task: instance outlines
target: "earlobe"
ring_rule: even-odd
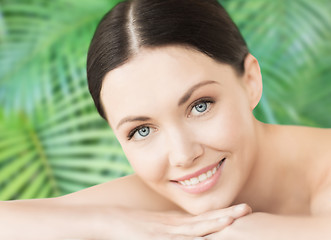
[[[259,64],[257,60],[253,55],[249,54],[248,54],[245,59],[244,65],[245,69],[245,71],[243,79],[248,96],[249,97],[250,105],[251,110],[252,110],[256,107],[260,100],[262,95],[262,77]]]

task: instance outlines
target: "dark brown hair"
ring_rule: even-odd
[[[148,48],[159,47],[169,45],[181,45],[190,47],[203,53],[219,62],[231,65],[239,75],[244,72],[244,60],[248,52],[247,46],[243,38],[238,29],[222,6],[215,0],[133,0],[122,2],[117,5],[103,17],[98,26],[92,39],[88,53],[87,62],[87,74],[89,90],[91,94],[97,109],[101,116],[105,118],[104,112],[100,98],[100,93],[103,79],[106,73],[125,63],[133,56],[138,53],[140,48]]]

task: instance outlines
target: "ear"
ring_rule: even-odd
[[[256,107],[260,100],[262,95],[262,77],[259,64],[257,60],[253,55],[249,54],[248,54],[245,59],[244,64],[245,70],[244,75],[242,80],[248,96],[251,110],[252,110]]]

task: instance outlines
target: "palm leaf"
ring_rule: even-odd
[[[0,49],[0,100],[1,104],[0,115],[0,200],[12,199],[50,197],[64,194],[75,191],[131,173],[132,171],[113,133],[106,123],[97,114],[87,88],[85,73],[86,52],[95,27],[106,10],[111,8],[116,2],[100,1],[91,5],[91,1],[10,1],[6,2],[2,1],[0,7],[2,14],[2,42]]]
[[[331,17],[330,13],[331,5],[328,1],[311,1],[307,0],[293,1],[264,1],[260,0],[252,1],[228,1],[223,2],[239,26],[248,42],[251,51],[260,61],[264,84],[264,92],[262,100],[255,113],[258,118],[266,122],[324,127],[331,127],[331,120],[327,113],[331,111],[331,73],[330,60],[331,48],[330,44],[331,38]]]

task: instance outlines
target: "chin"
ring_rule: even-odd
[[[199,215],[205,213],[209,211],[216,210],[223,208],[225,207],[220,206],[216,206],[214,202],[214,204],[211,204],[206,201],[198,201],[194,203],[184,204],[180,204],[179,206],[188,213],[194,215]],[[189,201],[190,200],[186,201],[189,202]]]
[[[216,210],[216,209],[208,207],[209,206],[197,206],[199,207],[189,208],[184,208],[185,211],[190,214],[195,215],[199,215],[205,213],[209,211]]]
[[[207,212],[212,210],[214,209],[206,208],[201,208],[197,209],[189,209],[186,211],[190,214],[195,215],[199,215]]]
[[[234,193],[227,192],[229,193],[225,196],[228,196],[227,198],[222,197],[221,198],[219,193],[215,193],[210,195],[198,197],[194,199],[190,198],[180,199],[182,200],[176,204],[179,206],[188,213],[194,215],[199,215],[207,212],[212,211],[218,210],[230,207],[233,203],[233,199],[230,197]],[[222,195],[224,196],[224,192]]]

